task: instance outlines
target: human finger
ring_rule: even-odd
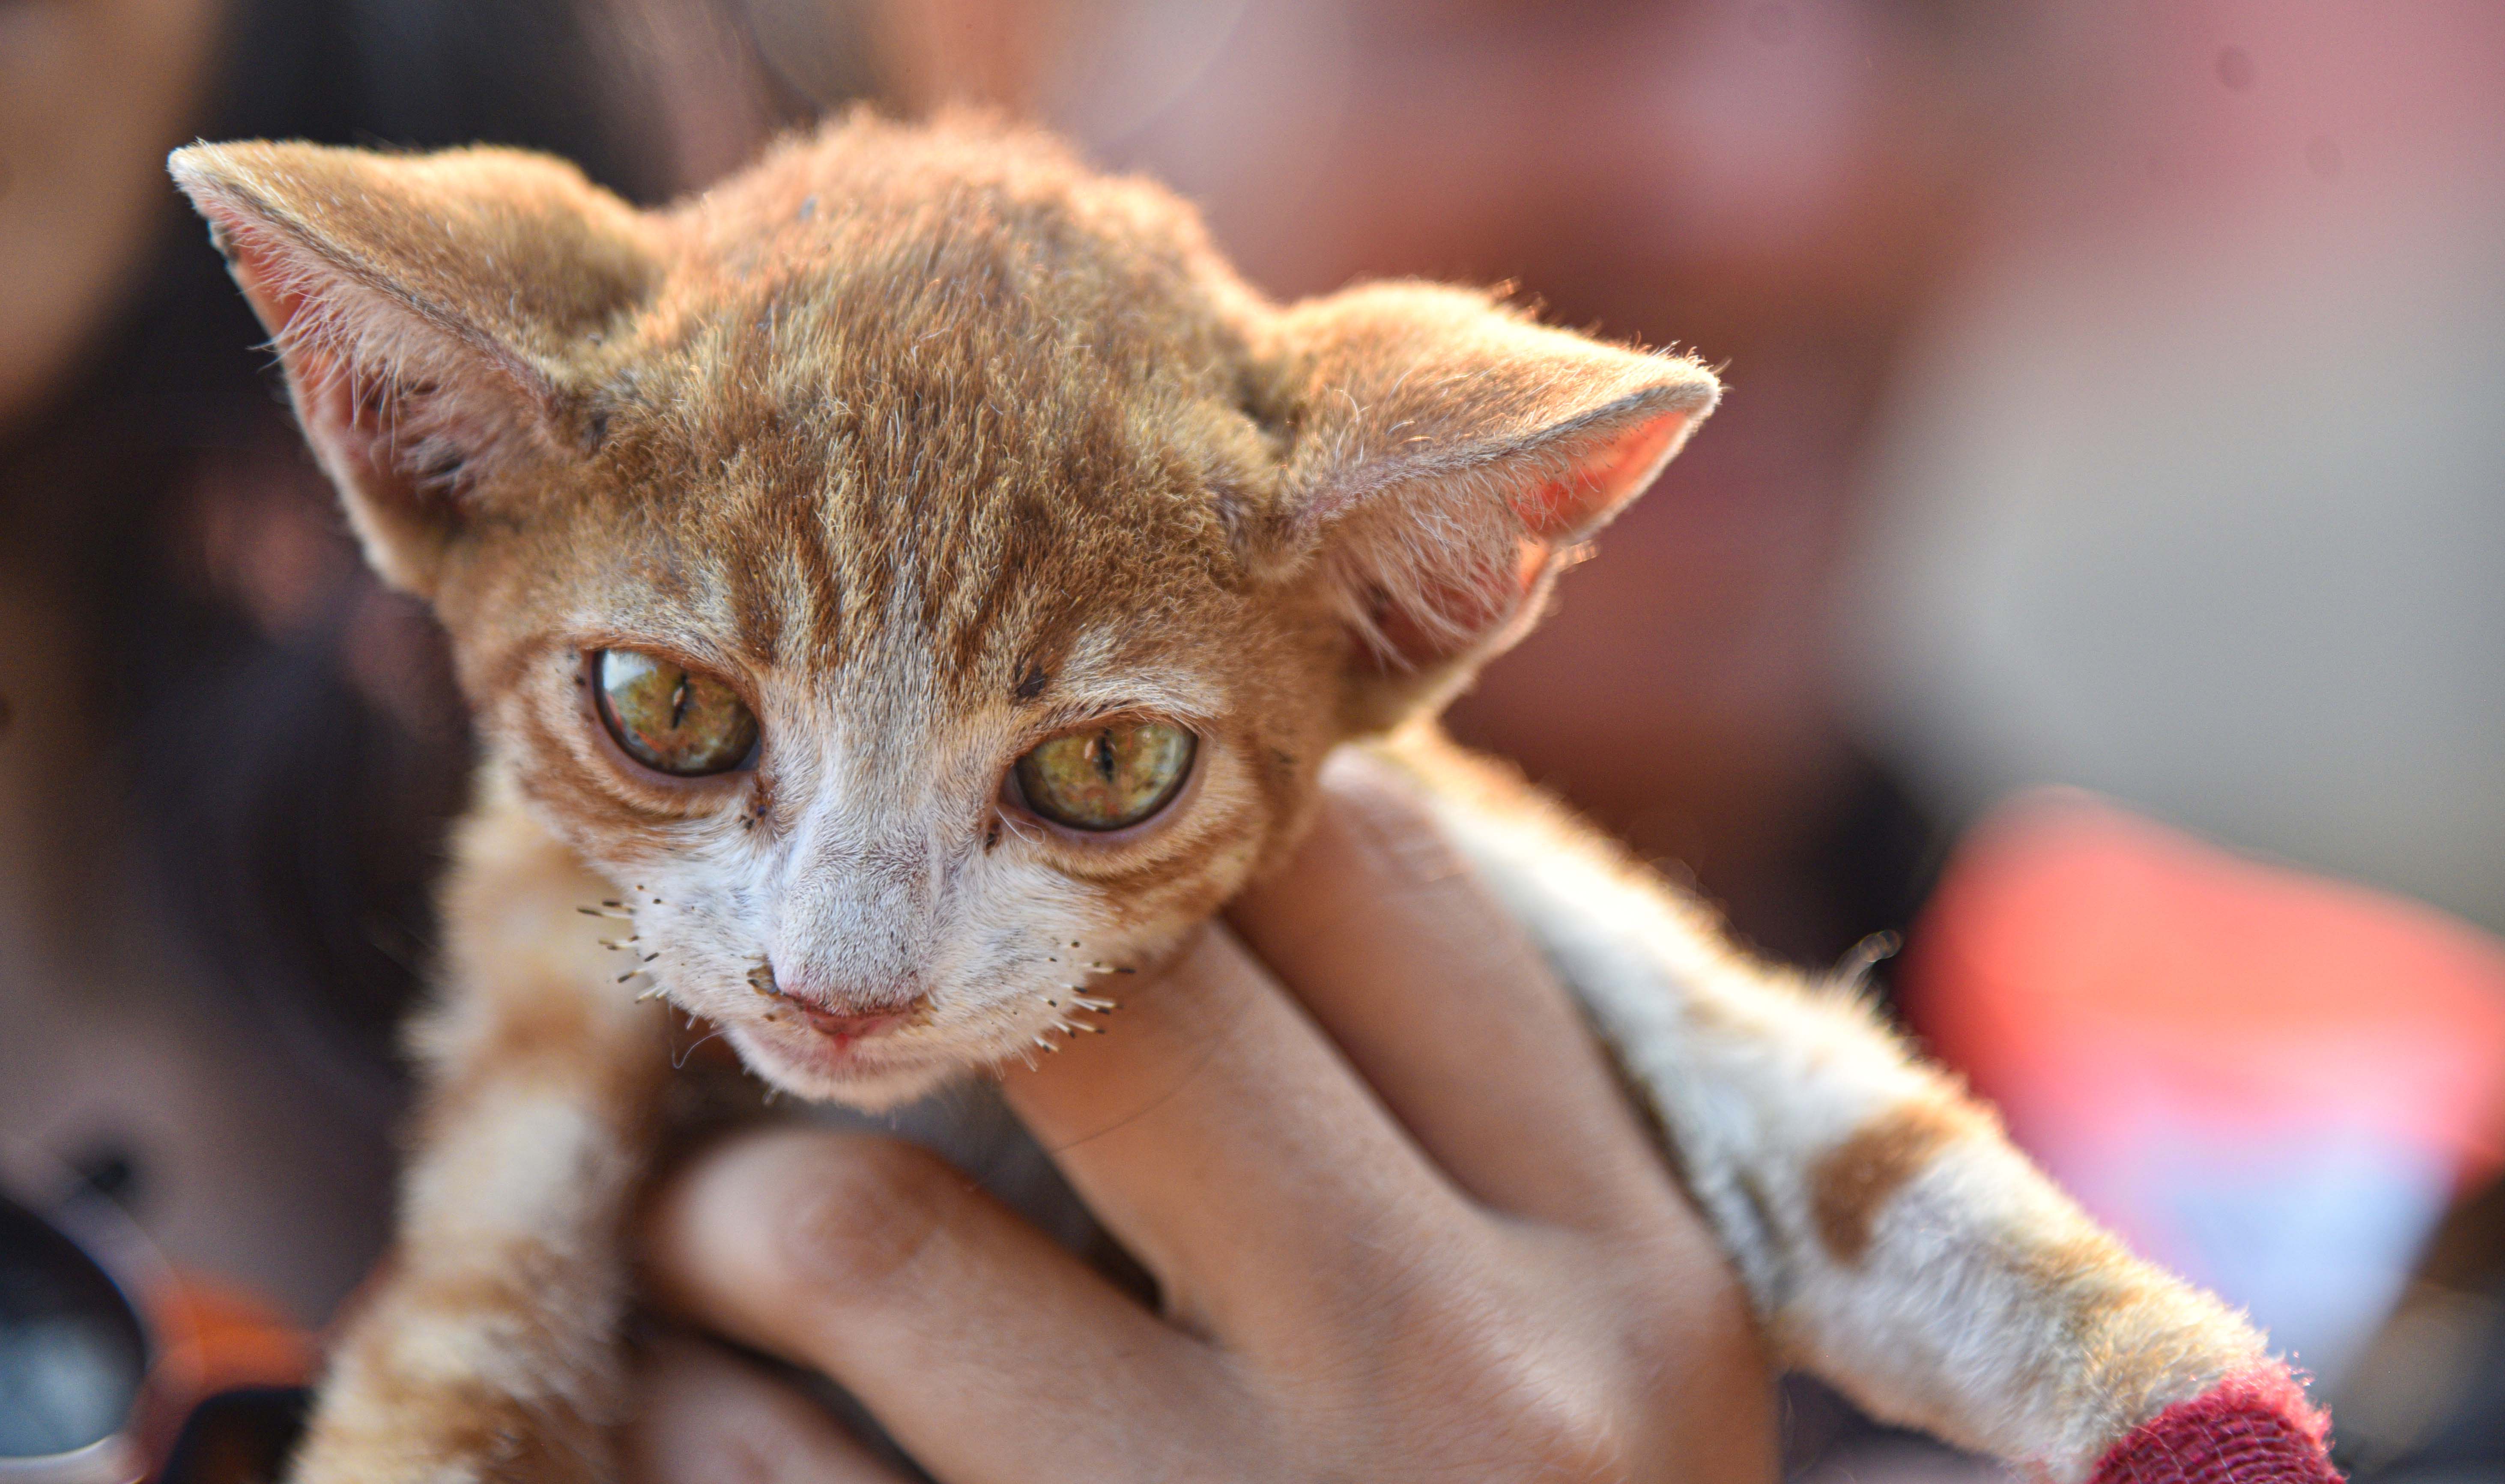
[[[1153,1478],[1170,1460],[1139,1442],[1138,1415],[1173,1419],[1156,1436],[1212,1448],[1242,1442],[1223,1431],[1240,1412],[1211,1352],[1130,1300],[933,1155],[896,1140],[781,1128],[742,1135],[706,1153],[664,1184],[646,1226],[653,1286],[665,1304],[719,1332],[830,1376],[860,1399],[915,1459],[937,1476],[959,1482]]]
[[[1380,762],[1344,749],[1324,769],[1325,803],[1294,859],[1241,897],[1228,914],[1250,948],[1276,972],[1426,1151],[1468,1192],[1498,1209],[1566,1224],[1656,1219],[1672,1189],[1665,1168],[1610,1074],[1593,1035],[1519,923],[1448,841],[1413,787]]]
[[[1221,924],[1201,928],[1169,965],[1128,987],[1105,1036],[1076,1038],[1061,1054],[1002,1073],[1006,1097],[1099,1218],[1157,1278],[1171,1312],[1239,1349],[1256,1351],[1344,1329],[1427,1263],[1462,1249],[1476,1236],[1474,1208],[1436,1173],[1307,1016]]]
[[[649,1347],[635,1375],[636,1399],[621,1440],[627,1476],[638,1484],[904,1484],[903,1477],[882,1464],[806,1398],[717,1346],[687,1336],[670,1336]]]

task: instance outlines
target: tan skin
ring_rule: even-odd
[[[788,1130],[753,1133],[714,1149],[672,1181],[653,1206],[646,1248],[653,1288],[686,1319],[840,1381],[945,1484],[1170,1479],[1770,1479],[1776,1451],[1769,1375],[1735,1280],[1621,1098],[1558,982],[1394,780],[1347,759],[1332,767],[1327,809],[1294,863],[1198,937],[1157,980],[1130,988],[1109,1033],[1004,1078],[1008,1099],[1100,1218],[1158,1279],[1167,1312],[1150,1314],[934,1158],[888,1139]],[[893,1474],[796,1396],[718,1347],[678,1339],[652,1356],[631,1447],[645,1480],[894,1481]]]

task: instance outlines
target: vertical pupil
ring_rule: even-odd
[[[603,652],[598,674],[602,718],[611,733],[636,760],[665,772],[688,776],[723,771],[738,764],[754,747],[759,729],[753,714],[721,681],[647,654],[625,650]]]
[[[1073,730],[1041,744],[1017,760],[1011,775],[1029,807],[1059,823],[1086,830],[1112,830],[1151,816],[1183,779],[1191,754],[1193,737],[1167,724],[1144,722],[1099,725],[1093,730]]]

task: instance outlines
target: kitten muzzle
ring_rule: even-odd
[[[759,994],[787,1006],[814,1030],[835,1041],[839,1046],[880,1036],[920,1019],[929,1009],[928,995],[862,994],[824,991],[811,986],[788,987],[781,982],[769,962],[760,961],[747,975],[748,984]]]

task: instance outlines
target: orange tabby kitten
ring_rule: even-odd
[[[1518,783],[1436,739],[1438,704],[1531,622],[1566,556],[1649,482],[1717,399],[1702,366],[1538,327],[1478,292],[1387,282],[1283,308],[1239,282],[1185,206],[1148,183],[1095,177],[1041,137],[968,125],[915,130],[859,119],[784,146],[738,178],[666,212],[638,213],[555,160],[486,149],[412,158],[262,142],[187,148],[172,162],[282,352],[300,418],[377,568],[441,616],[485,748],[446,895],[442,1000],[416,1032],[430,1088],[407,1184],[399,1267],[336,1356],[300,1475],[318,1484],[596,1475],[628,1290],[620,1226],[658,1119],[657,996],[719,1026],[756,1075],[802,1096],[881,1107],[1060,1036],[1100,1008],[1081,969],[1151,961],[1288,847],[1331,748],[1371,739],[1424,781],[1451,832],[1531,927],[1649,1103],[1782,1353],[1882,1415],[2073,1480],[2135,1426],[2266,1360],[2257,1335],[2215,1302],[2127,1255],[2005,1145],[1992,1116],[1912,1059],[1851,998],[1738,955],[1699,909]],[[645,966],[625,983],[580,908],[604,900]]]

